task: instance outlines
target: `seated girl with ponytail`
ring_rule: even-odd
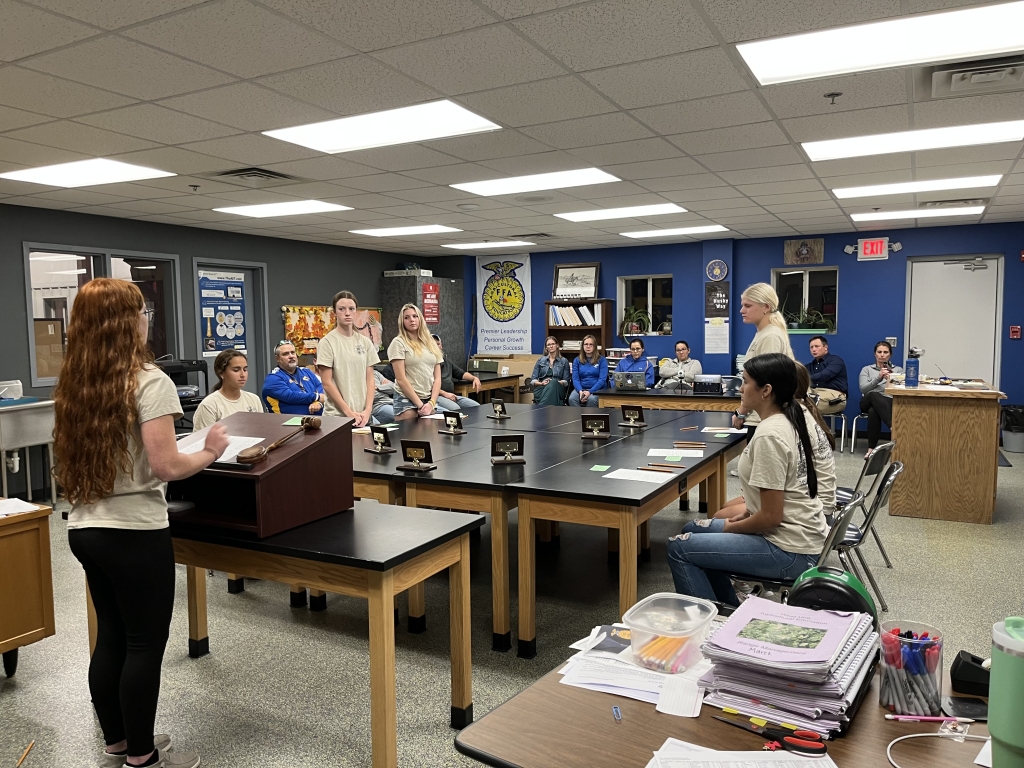
[[[734,606],[739,604],[728,574],[739,573],[770,579],[793,579],[816,563],[826,537],[827,527],[818,493],[818,479],[813,459],[813,449],[805,410],[795,398],[798,384],[795,363],[783,353],[768,353],[749,358],[744,365],[741,403],[747,410],[756,412],[762,421],[740,457],[738,467],[744,502],[731,518],[700,519],[687,524],[680,535],[671,538],[668,545],[668,558],[677,592]]]

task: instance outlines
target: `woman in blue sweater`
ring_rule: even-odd
[[[647,388],[652,388],[654,384],[654,367],[644,355],[644,341],[640,338],[635,338],[630,343],[630,355],[626,356],[619,361],[616,368],[616,372],[627,372],[644,373]]]
[[[572,379],[574,390],[570,395],[568,401],[569,405],[578,407],[590,405],[589,401],[592,393],[607,388],[608,370],[607,361],[598,348],[596,337],[592,335],[586,335],[583,339],[579,356],[572,363]]]

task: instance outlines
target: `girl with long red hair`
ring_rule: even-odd
[[[107,745],[99,765],[117,768],[123,765],[196,768],[199,755],[167,752],[170,736],[153,736],[162,660],[171,621],[175,584],[174,561],[165,498],[166,482],[191,476],[215,461],[229,444],[224,427],[214,424],[200,453],[182,454],[177,451],[173,422],[183,415],[173,382],[154,364],[147,342],[149,317],[141,291],[130,281],[103,278],[90,281],[77,293],[68,326],[66,351],[55,391],[55,474],[72,506],[68,521],[70,549],[84,567],[97,618],[97,639],[88,674],[92,699]]]

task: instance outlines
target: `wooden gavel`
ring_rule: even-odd
[[[320,417],[308,416],[302,418],[300,427],[282,438],[267,446],[253,446],[240,451],[236,458],[239,463],[249,465],[255,465],[266,460],[270,452],[276,449],[293,437],[303,432],[320,429],[322,422]]]

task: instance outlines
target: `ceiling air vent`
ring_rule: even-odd
[[[915,101],[925,101],[1024,90],[1024,58],[1016,56],[981,61],[948,63],[932,66],[915,68]]]
[[[539,239],[554,239],[554,235],[543,233],[527,233],[514,235],[509,239],[518,240],[522,240],[535,241]]]
[[[987,206],[990,202],[990,198],[978,198],[974,199],[963,199],[922,202],[919,207],[924,208],[944,208],[975,207]]]
[[[302,180],[289,175],[267,169],[256,167],[245,167],[218,172],[202,174],[207,179],[226,181],[255,188],[275,186],[284,183],[288,183]]]

